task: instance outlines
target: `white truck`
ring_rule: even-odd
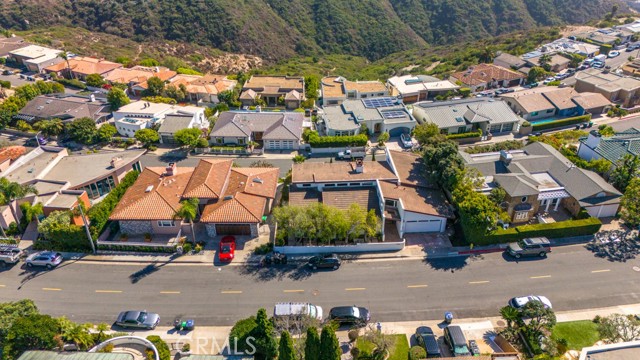
[[[322,321],[323,319],[323,311],[321,307],[308,303],[296,303],[292,302],[286,303],[277,303],[274,308],[274,318],[277,319],[286,320],[297,319],[303,317],[308,317]]]
[[[354,148],[345,149],[347,150],[338,153],[338,158],[342,160],[349,160],[361,158],[364,158],[366,154],[366,148],[364,147],[352,147]]]

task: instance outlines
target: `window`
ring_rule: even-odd
[[[524,196],[521,198],[521,202],[524,203],[526,202],[528,198],[526,197],[528,196]]]
[[[550,113],[551,113],[555,110],[553,109],[549,109],[545,112]]]
[[[216,143],[218,144],[222,144],[223,142],[223,138],[216,138]]]
[[[237,141],[238,144],[241,145],[245,144],[245,139],[243,138],[238,138]]]
[[[324,187],[334,187],[337,185],[335,184],[325,184]]]
[[[512,131],[513,129],[513,127],[514,123],[510,123],[506,124],[503,124],[502,131],[503,132]]]
[[[528,219],[528,212],[526,211],[522,211],[520,212],[516,212],[515,216],[515,220],[524,220]]]
[[[385,200],[385,205],[389,206],[396,207],[396,201],[394,200]]]
[[[346,183],[340,183],[336,185],[339,187],[344,187],[349,185]]]
[[[311,184],[304,184],[300,185],[303,187],[311,187]]]
[[[536,116],[540,113],[536,111],[535,112],[531,112],[530,115],[531,116]]]
[[[174,227],[175,225],[174,221],[166,220],[160,220],[157,222],[159,227]]]

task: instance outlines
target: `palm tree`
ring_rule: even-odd
[[[70,67],[68,52],[64,51],[63,52],[59,54],[59,57],[64,59],[66,61],[67,67],[67,71],[69,75],[69,76],[72,80],[74,77]]]
[[[105,323],[101,323],[97,325],[96,326],[96,330],[98,331],[97,336],[97,342],[99,343],[105,340],[106,337],[105,332],[109,330],[110,328],[111,327],[107,324]]]
[[[492,62],[495,56],[495,52],[493,47],[491,46],[485,46],[482,51],[481,57],[481,61],[487,63]]]
[[[94,343],[93,338],[89,330],[90,324],[80,324],[72,323],[69,325],[62,329],[62,336],[63,340],[71,342],[75,344],[82,350],[84,350],[91,346]]]
[[[20,205],[20,206],[24,216],[30,221],[35,220],[38,225],[40,224],[39,220],[39,216],[43,214],[43,204],[39,202],[32,204],[28,202],[26,202]]]
[[[539,65],[544,68],[548,71],[548,67],[552,59],[552,57],[548,54],[543,54],[539,59]]]
[[[33,185],[29,184],[20,184],[16,182],[12,182],[4,178],[0,178],[0,193],[4,199],[5,203],[8,203],[16,222],[18,218],[17,214],[14,207],[10,205],[13,201],[24,197],[29,194],[37,195],[38,193],[37,189]],[[18,229],[22,231],[22,230],[18,221],[17,223]]]
[[[506,306],[500,309],[500,314],[503,319],[507,322],[507,328],[513,328],[514,325],[517,324],[520,319],[520,312],[516,309],[510,306]]]
[[[62,133],[64,129],[64,125],[62,121],[56,118],[57,119],[45,120],[41,121],[37,123],[37,129],[41,131],[45,136],[56,136]]]
[[[190,224],[193,242],[194,246],[196,244],[196,240],[194,228],[194,221],[198,214],[199,198],[191,198],[182,201],[181,206],[176,212],[173,219],[181,219],[186,221]]]

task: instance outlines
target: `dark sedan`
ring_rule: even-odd
[[[150,330],[155,329],[159,322],[160,318],[158,314],[153,313],[149,313],[145,311],[126,311],[120,313],[116,321],[116,325],[126,328],[148,329]]]
[[[308,260],[308,266],[315,270],[321,268],[337,270],[341,266],[341,262],[337,255],[333,254],[328,255],[320,256],[315,256]]]
[[[370,314],[368,309],[362,307],[352,306],[343,306],[339,307],[335,307],[330,310],[329,316],[329,320],[333,321],[341,325],[346,325],[344,324],[359,326],[365,326],[370,319]]]

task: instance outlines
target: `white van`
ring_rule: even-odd
[[[601,54],[602,55],[598,55],[594,57],[595,60],[601,62],[605,62],[606,58],[607,60],[607,55]]]
[[[277,303],[274,308],[274,316],[277,320],[277,318],[291,317],[302,316],[308,316],[316,319],[322,321],[323,319],[323,311],[321,307],[308,303]]]

